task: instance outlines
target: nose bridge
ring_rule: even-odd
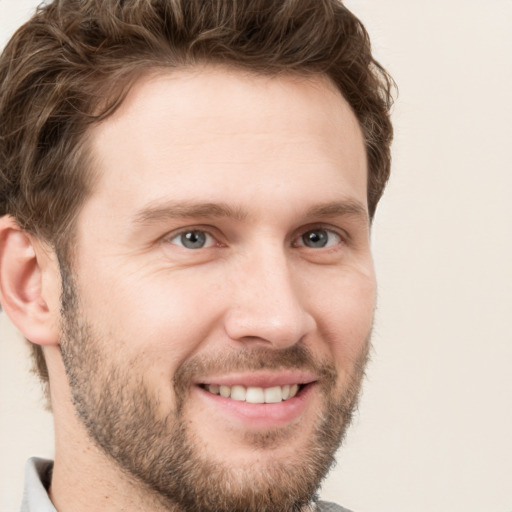
[[[258,339],[271,343],[277,348],[285,348],[296,343],[314,327],[314,319],[307,310],[303,295],[297,282],[284,247],[277,244],[261,247],[246,257],[240,266],[233,298],[226,322],[226,329],[230,337],[237,340]]]

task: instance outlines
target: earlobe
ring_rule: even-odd
[[[50,261],[50,255],[42,249],[35,238],[21,229],[13,218],[9,216],[3,216],[0,220],[0,300],[2,307],[13,323],[29,341],[41,345],[54,345],[58,343],[58,308],[52,306],[56,304],[54,286],[42,286],[59,277],[55,275],[50,279],[43,279],[45,272],[55,274]]]

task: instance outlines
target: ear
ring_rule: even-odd
[[[39,345],[57,345],[59,340],[60,290],[60,275],[57,259],[52,251],[46,247],[35,237],[23,231],[11,216],[6,215],[0,218],[0,304],[13,323],[29,341]]]

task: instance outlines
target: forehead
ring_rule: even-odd
[[[99,201],[107,196],[123,199],[115,204],[117,209],[130,202],[130,209],[135,203],[149,202],[174,194],[215,202],[231,198],[241,202],[280,188],[290,195],[296,187],[301,195],[309,186],[311,195],[316,182],[320,183],[324,194],[334,194],[338,186],[342,186],[345,194],[357,196],[366,205],[366,158],[362,134],[358,122],[346,101],[327,77],[319,76],[306,78],[290,75],[269,77],[215,66],[149,74],[137,82],[115,114],[91,130],[92,154],[98,174],[98,182],[89,202]],[[303,190],[298,190],[299,179]]]

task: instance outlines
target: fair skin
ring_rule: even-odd
[[[123,368],[142,380],[156,397],[158,414],[164,417],[183,403],[183,417],[190,435],[201,441],[201,449],[209,459],[228,467],[250,468],[256,475],[274,461],[287,461],[296,466],[326,407],[321,374],[307,368],[226,369],[220,366],[197,375],[180,397],[170,384],[181,366],[192,360],[209,361],[247,350],[256,353],[285,351],[300,345],[317,361],[327,363],[337,371],[333,390],[340,395],[348,388],[367,347],[375,303],[375,280],[369,242],[366,161],[361,131],[346,101],[325,78],[261,77],[215,67],[155,74],[139,80],[119,110],[89,133],[98,179],[76,222],[76,256],[73,263],[81,313],[91,322],[109,366]],[[20,231],[12,220],[2,218],[1,231],[10,248],[26,258],[4,258],[0,261],[27,267],[10,287],[3,285],[2,300],[12,319],[31,341],[44,345],[50,374],[56,437],[56,449],[51,498],[59,512],[94,510],[170,510],[125,473],[96,445],[75,413],[60,349],[60,276],[54,252]],[[215,386],[255,388],[255,393],[278,387],[280,395],[295,384],[302,385],[296,397],[264,405],[216,395]],[[22,282],[31,284],[17,308],[8,298],[24,288]]]

